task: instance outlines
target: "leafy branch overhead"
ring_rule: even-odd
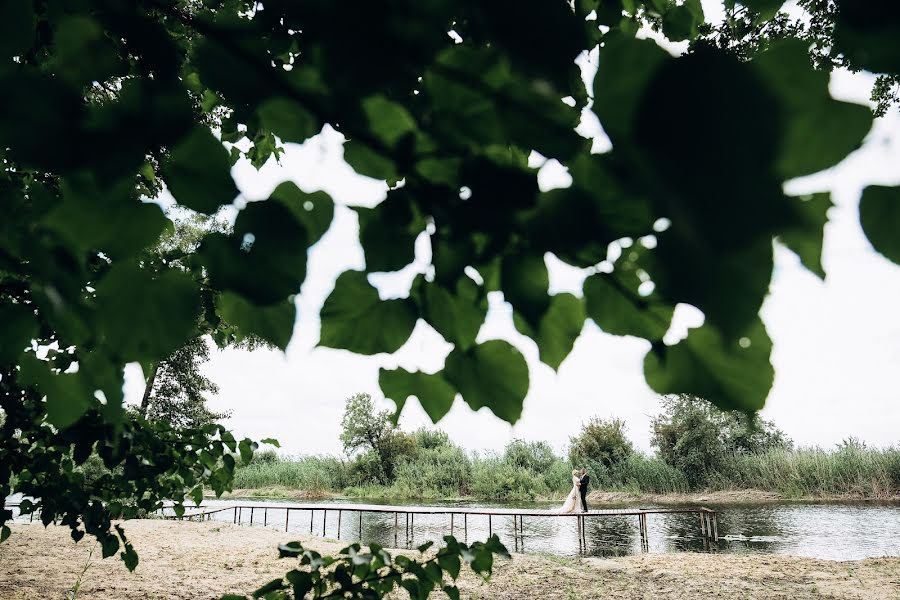
[[[436,550],[431,550],[433,543],[429,541],[417,548],[422,557],[412,558],[404,554],[393,556],[378,544],[370,544],[367,552],[358,544],[353,544],[341,550],[337,556],[322,556],[318,552],[304,548],[301,542],[294,541],[279,545],[278,549],[280,558],[297,559],[297,567],[287,572],[283,577],[274,579],[253,592],[250,597],[271,600],[291,600],[335,598],[380,598],[398,589],[404,590],[412,600],[426,599],[435,591],[443,592],[450,600],[458,600],[461,595],[456,583],[464,564],[486,581],[491,577],[495,556],[509,559],[510,555],[497,536],[493,535],[485,542],[476,542],[470,545],[458,542],[453,536],[444,536],[445,544]],[[247,595],[227,594],[220,600],[249,600]]]
[[[3,0],[0,4],[0,193],[0,364],[4,412],[14,414],[34,395],[40,413],[19,437],[0,440],[0,495],[11,493],[12,458],[48,422],[58,442],[121,446],[129,423],[122,409],[123,369],[128,362],[155,365],[192,340],[208,333],[219,346],[256,338],[285,349],[296,321],[295,297],[305,280],[307,253],[329,228],[335,211],[331,197],[283,182],[265,201],[244,202],[228,169],[242,157],[258,167],[329,125],[345,135],[344,158],[357,172],[392,184],[382,204],[357,211],[367,270],[343,273],[322,310],[321,345],[369,355],[397,351],[421,319],[454,346],[439,372],[382,371],[381,386],[400,407],[414,394],[436,421],[457,397],[513,423],[520,415],[530,376],[522,354],[504,341],[478,339],[491,292],[504,294],[517,329],[536,343],[542,362],[559,369],[589,317],[606,332],[648,339],[645,378],[657,392],[703,395],[720,406],[753,412],[762,406],[771,386],[770,341],[758,315],[771,279],[775,238],[799,254],[805,266],[823,276],[820,257],[828,198],[787,198],[784,181],[834,166],[862,143],[873,121],[870,109],[830,98],[827,71],[836,66],[877,71],[888,79],[900,77],[900,17],[890,3],[836,1],[816,14],[816,46],[807,30],[788,27],[778,1],[727,2],[729,33],[706,24],[700,1],[542,0],[525,5],[509,1],[363,2],[352,9],[327,1],[151,0],[68,3]],[[210,215],[229,205],[238,210],[232,226],[200,235],[191,249],[156,250],[174,225],[153,201],[166,188],[181,210]],[[896,262],[897,188],[877,187],[865,192],[859,217],[877,251]],[[381,300],[367,274],[399,270],[414,262],[417,239],[430,244],[431,262],[404,298]],[[661,342],[678,303],[692,304],[705,314],[705,324],[673,347]],[[588,274],[582,294],[551,295],[547,254]],[[528,160],[533,152],[564,164],[573,180],[568,188],[543,191]],[[589,109],[612,141],[612,150],[597,155],[576,129]],[[678,58],[636,33],[642,26],[689,44]],[[596,78],[586,85],[574,60],[599,45]],[[606,251],[616,240],[628,249],[615,260]],[[825,41],[835,60],[822,60]],[[103,428],[84,427],[92,419],[101,419]],[[55,349],[38,359],[35,348]]]

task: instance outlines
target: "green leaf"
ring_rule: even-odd
[[[172,225],[157,204],[141,202],[136,196],[131,178],[100,184],[92,178],[85,176],[73,176],[60,181],[62,200],[44,216],[43,223],[49,228],[59,233],[74,250],[81,253],[91,253],[100,251],[113,258],[123,258],[130,257],[155,244],[167,226]],[[98,212],[104,218],[97,218]]]
[[[96,286],[97,314],[97,330],[108,347],[115,350],[124,361],[153,361],[165,358],[182,345],[195,333],[199,305],[198,288],[189,276],[178,271],[171,270],[154,277],[153,273],[134,264],[120,263],[113,266]]]
[[[276,590],[280,590],[286,587],[283,578],[277,578],[279,579],[274,579],[259,588],[252,594],[253,598],[260,598],[264,596],[268,593]]]
[[[593,109],[614,145],[628,140],[632,135],[639,116],[640,102],[646,88],[661,66],[671,61],[671,57],[651,39],[638,40],[621,34],[611,32],[605,38],[599,54],[598,67],[594,82],[594,100]]]
[[[302,192],[293,182],[287,181],[278,185],[272,193],[270,199],[281,203],[290,209],[299,223],[305,227],[307,233],[309,247],[316,243],[330,227],[333,220],[334,210],[334,202],[328,194],[322,191],[318,191],[311,193]]]
[[[458,578],[461,567],[461,563],[459,554],[442,551],[438,553],[437,558],[438,565],[449,574],[454,581]]]
[[[286,578],[291,585],[294,594],[294,598],[299,599],[305,598],[305,595],[313,588],[312,574],[294,569],[290,571],[286,574]]]
[[[134,571],[138,564],[139,560],[138,556],[130,542],[125,542],[124,550],[120,555],[129,571]]]
[[[246,595],[230,594],[226,594],[222,596],[221,595],[220,600],[247,600],[248,597]]]
[[[390,148],[394,148],[402,138],[415,132],[416,124],[414,119],[405,107],[382,96],[378,95],[367,98],[362,101],[362,109],[367,118],[369,131],[380,141]]]
[[[11,531],[9,527],[5,525],[0,528],[0,543],[2,543],[11,536]]]
[[[537,327],[542,316],[549,306],[548,292],[549,288],[549,274],[543,257],[537,254],[510,255],[503,259],[500,284],[505,298],[522,317],[533,327]]]
[[[437,282],[426,283],[420,278],[421,286],[413,296],[417,302],[421,316],[439,333],[449,342],[464,350],[472,346],[485,319],[487,311],[487,301],[476,284],[466,275],[457,280],[456,289],[453,293]]]
[[[56,27],[53,39],[57,56],[56,71],[65,78],[77,85],[89,84],[94,81],[105,81],[117,74],[124,73],[123,64],[112,41],[106,36],[102,28],[94,19],[81,15],[65,16]]]
[[[564,68],[554,69],[550,77],[542,77],[540,83],[514,75],[509,63],[509,56],[496,46],[460,44],[445,49],[426,71],[422,79],[423,100],[429,103],[431,116],[429,132],[447,143],[464,148],[480,145],[534,149],[548,157],[569,159],[584,147],[584,140],[573,131],[579,121],[579,111],[559,101],[563,95],[548,83],[550,78],[568,77]],[[524,61],[526,68],[537,63],[536,59]]]
[[[394,353],[405,343],[414,329],[417,317],[414,304],[409,299],[380,300],[376,289],[369,284],[365,273],[358,271],[347,271],[340,275],[331,294],[325,302],[321,312],[321,323],[320,346],[346,349],[359,354]]]
[[[35,22],[34,5],[33,0],[1,0],[0,5],[0,13],[3,17],[0,21],[0,55],[5,59],[19,55],[32,47],[34,39]]]
[[[776,167],[781,177],[787,179],[811,174],[835,165],[860,146],[872,125],[873,115],[868,107],[832,99],[829,93],[829,73],[811,67],[808,51],[808,43],[800,40],[785,40],[756,56],[751,64],[781,101],[787,119],[780,150],[777,156]]]
[[[390,370],[382,368],[379,372],[379,385],[386,398],[392,399],[397,406],[396,416],[400,414],[408,397],[415,396],[433,422],[436,423],[448,413],[455,399],[456,391],[444,378],[441,373],[430,374],[421,372],[410,372],[401,368]]]
[[[523,402],[529,386],[529,372],[524,357],[508,342],[500,340],[490,340],[465,351],[457,348],[447,357],[443,375],[454,387],[474,411],[486,406],[498,417],[510,423],[515,423],[521,415]]]
[[[190,495],[196,506],[200,506],[203,500],[204,495],[202,486],[197,486],[191,490]]]
[[[216,296],[216,309],[219,315],[228,323],[236,326],[242,334],[254,334],[283,350],[285,350],[292,336],[296,315],[296,306],[292,298],[273,305],[260,307],[250,302],[238,294],[227,292],[222,292]]]
[[[359,238],[366,258],[366,267],[369,272],[396,271],[404,268],[415,259],[415,240],[424,228],[424,223],[413,214],[410,195],[405,189],[391,191],[383,202],[374,208],[356,208],[360,229]]]
[[[893,2],[864,1],[841,1],[835,15],[833,36],[834,40],[834,51],[846,59],[851,70],[868,70],[874,73],[885,73],[900,74],[900,17]]]
[[[459,589],[455,586],[447,585],[443,587],[443,590],[451,600],[460,600],[460,594]]]
[[[94,391],[85,380],[84,374],[80,372],[64,374],[55,374],[51,372],[48,363],[37,359],[31,353],[20,358],[20,379],[22,384],[36,386],[40,394],[46,396],[46,408],[48,421],[53,425],[59,428],[65,428],[76,422],[89,408],[92,400]]]
[[[198,125],[187,135],[173,147],[168,161],[163,164],[161,174],[173,196],[181,205],[206,214],[213,214],[222,204],[230,204],[239,193],[230,174],[230,163],[228,152],[205,125]]]
[[[768,19],[776,14],[785,2],[785,0],[741,0],[740,3],[751,10],[762,15],[763,18]]]
[[[685,0],[682,4],[672,6],[664,13],[662,22],[664,35],[673,41],[682,41],[696,38],[699,32],[699,26],[704,23],[704,15],[700,0]]]
[[[797,254],[804,266],[824,280],[825,274],[821,260],[824,235],[824,228],[827,222],[827,210],[833,206],[828,192],[809,195],[795,199],[800,216],[801,224],[787,231],[779,236],[780,240],[790,249]]]
[[[417,549],[420,553],[424,553],[425,552],[433,546],[434,542],[432,541],[428,541],[418,546]]]
[[[660,235],[657,247],[653,252],[661,266],[652,270],[650,274],[661,296],[671,305],[683,302],[699,308],[705,315],[708,322],[715,327],[729,340],[733,340],[755,321],[769,288],[773,265],[772,242],[770,238],[764,238],[742,250],[718,254],[709,249],[703,253],[685,241],[669,234],[674,228]]]
[[[236,292],[253,303],[263,305],[278,303],[298,292],[306,274],[307,248],[307,236],[305,227],[296,219],[293,212],[281,202],[252,202],[237,215],[232,236],[215,233],[206,236],[197,252],[198,258],[208,270],[210,282],[215,289]]]
[[[585,307],[583,301],[571,294],[565,293],[552,296],[548,310],[541,319],[536,340],[541,360],[556,371],[571,351],[583,328],[585,317]]]
[[[393,182],[399,179],[398,171],[394,162],[363,142],[355,139],[350,139],[343,145],[343,158],[358,174],[378,179]]]
[[[277,439],[273,438],[265,438],[259,441],[261,442],[259,443],[271,445],[277,448],[280,448],[280,443]]]
[[[0,328],[3,338],[0,347],[0,364],[15,363],[17,358],[26,348],[31,346],[32,341],[38,334],[38,324],[35,317],[33,307],[20,304],[12,304],[5,302],[0,307]]]
[[[707,399],[723,410],[738,410],[753,412],[762,409],[774,379],[774,370],[769,361],[772,344],[762,322],[758,320],[743,337],[729,342],[708,324],[690,331],[687,338],[672,347],[657,345],[645,356],[644,369],[647,382],[653,390],[661,394],[688,394]]]
[[[869,186],[864,189],[860,203],[859,211],[861,225],[867,237],[875,250],[894,262],[900,264],[900,205],[900,187]]]
[[[263,127],[272,132],[285,142],[301,143],[317,134],[321,128],[320,122],[304,107],[296,101],[283,97],[275,97],[263,102],[257,110]]]
[[[304,549],[301,542],[297,541],[293,541],[291,542],[283,543],[278,546],[279,554],[280,559],[281,558],[302,556]]]
[[[584,287],[585,302],[587,315],[604,331],[616,335],[630,335],[654,341],[662,339],[669,327],[674,310],[671,306],[664,305],[655,300],[643,298],[620,281],[619,273],[598,273],[585,280]]]
[[[252,460],[254,452],[256,449],[257,444],[248,439],[244,439],[239,442],[238,447],[242,463],[245,465],[249,464]]]
[[[119,549],[120,545],[119,540],[115,535],[108,534],[99,539],[101,543],[102,557],[107,558],[113,556]]]

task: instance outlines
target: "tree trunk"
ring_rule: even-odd
[[[151,394],[159,366],[159,362],[153,363],[146,385],[141,404],[140,403],[139,413],[142,417],[146,417],[146,414]]]

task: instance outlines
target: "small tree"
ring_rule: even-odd
[[[141,415],[150,420],[163,420],[177,429],[190,428],[200,428],[230,416],[230,412],[217,413],[210,410],[206,405],[208,392],[214,394],[218,392],[218,386],[200,371],[200,367],[209,360],[209,346],[204,338],[195,338],[158,363],[153,368],[153,377],[146,389],[139,411]]]
[[[573,465],[583,465],[587,463],[598,463],[608,469],[625,460],[634,452],[633,444],[625,435],[626,426],[624,421],[619,419],[604,420],[598,417],[594,417],[584,424],[579,434],[570,439],[569,459]]]
[[[392,420],[392,412],[388,410],[376,411],[374,403],[370,395],[366,393],[358,393],[346,401],[340,437],[344,450],[348,455],[372,453],[377,459],[377,479],[382,483],[388,483],[392,480],[394,468],[399,461],[414,454],[416,450],[415,438],[398,430]]]
[[[701,486],[708,480],[709,474],[719,468],[726,455],[737,453],[758,453],[773,449],[791,447],[792,441],[771,422],[764,421],[757,416],[751,417],[738,411],[722,412],[706,400],[683,394],[667,396],[662,399],[664,412],[653,419],[651,444],[655,447],[660,458],[683,473],[691,487]]]

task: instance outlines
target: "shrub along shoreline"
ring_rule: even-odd
[[[611,503],[646,500],[663,503],[678,503],[702,500],[716,503],[791,500],[900,500],[900,448],[873,450],[850,445],[831,451],[815,448],[767,451],[759,454],[727,456],[716,471],[709,473],[708,483],[697,487],[689,485],[683,474],[659,458],[636,453],[611,469],[592,473],[592,498],[594,502]],[[267,456],[237,469],[234,486],[240,496],[317,499],[338,497],[353,498],[431,500],[557,501],[569,492],[570,462],[555,456],[550,464],[529,466],[512,462],[508,451],[497,455],[468,455],[456,447],[408,461],[398,468],[394,481],[389,484],[368,483],[354,479],[353,462],[336,457],[313,456],[290,458]],[[542,444],[516,441],[510,446],[531,447]]]
[[[344,497],[395,500],[558,501],[570,491],[572,467],[587,467],[595,502],[652,501],[656,502],[719,501],[732,502],[787,499],[900,499],[900,448],[871,449],[851,437],[831,451],[816,448],[794,448],[792,441],[771,423],[734,412],[721,412],[706,401],[687,396],[663,397],[664,412],[652,420],[653,457],[634,449],[622,420],[590,419],[570,441],[568,457],[559,456],[547,442],[511,441],[501,453],[469,453],[453,443],[444,431],[422,429],[409,433],[396,428],[388,411],[377,412],[370,396],[358,393],[347,401],[341,436],[348,457],[324,456],[281,457],[273,451],[258,452],[249,464],[237,466],[233,487],[243,495],[294,498]]]

